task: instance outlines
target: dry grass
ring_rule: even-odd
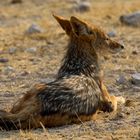
[[[0,63],[0,108],[8,110],[11,108],[11,104],[19,98],[23,92],[29,89],[33,85],[43,79],[53,79],[59,67],[60,63],[65,51],[65,47],[68,39],[57,23],[51,15],[52,11],[68,18],[72,15],[74,15],[100,26],[107,32],[113,30],[117,31],[117,37],[114,39],[123,40],[125,47],[125,51],[108,59],[105,65],[105,81],[111,91],[111,94],[122,95],[128,99],[130,99],[134,102],[134,106],[126,107],[124,106],[119,108],[118,113],[114,114],[100,114],[99,119],[95,122],[88,122],[84,124],[77,125],[65,126],[58,128],[44,129],[46,128],[29,131],[20,131],[0,132],[0,140],[9,139],[13,140],[17,139],[38,140],[66,139],[77,140],[84,139],[88,140],[101,139],[106,140],[110,139],[121,140],[128,140],[139,139],[138,134],[140,131],[140,90],[131,85],[129,82],[125,85],[121,86],[116,84],[116,80],[121,73],[129,79],[132,73],[140,72],[140,56],[131,54],[134,49],[140,54],[140,33],[139,28],[128,27],[120,24],[119,20],[119,16],[123,14],[130,13],[134,11],[140,10],[140,0],[97,0],[91,1],[92,7],[90,11],[85,13],[77,13],[72,10],[73,3],[68,1],[52,0],[22,0],[24,1],[22,5],[12,5],[8,4],[9,0],[0,1],[0,53],[0,57],[5,57],[9,59],[9,63]],[[26,30],[32,23],[36,23],[44,29],[44,33],[28,36],[24,34]],[[25,51],[26,48],[37,47],[37,53],[29,53]],[[12,66],[15,70],[14,72],[5,73],[5,68],[8,66]],[[8,51],[10,47],[14,47],[18,50],[13,54],[9,54]],[[27,75],[21,75],[24,71],[28,73]],[[121,118],[121,112],[123,116]]]

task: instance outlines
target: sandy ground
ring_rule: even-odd
[[[52,11],[60,15],[69,18],[72,14],[102,27],[107,32],[114,30],[118,35],[114,38],[124,43],[125,47],[124,51],[111,57],[106,57],[104,73],[105,82],[111,94],[120,95],[126,98],[127,102],[125,105],[120,105],[117,111],[111,114],[105,113],[107,114],[100,113],[97,120],[93,122],[82,123],[78,125],[62,126],[63,127],[40,129],[29,131],[9,131],[11,132],[0,131],[0,139],[2,140],[6,139],[15,140],[15,139],[40,140],[52,139],[59,140],[101,140],[140,140],[140,87],[130,83],[131,75],[140,71],[140,29],[123,25],[119,21],[119,16],[123,14],[130,13],[134,11],[140,10],[140,0],[97,0],[91,1],[91,11],[83,13],[78,13],[73,10],[74,0],[23,0],[22,4],[11,5],[9,0],[0,0],[0,58],[5,58],[9,60],[8,62],[0,63],[0,108],[2,109],[9,110],[14,102],[36,83],[41,82],[47,82],[53,80],[61,63],[65,50],[68,38],[51,15]],[[30,35],[25,34],[25,32],[32,23],[35,23],[41,27],[44,32],[42,33]],[[122,84],[118,84],[116,81],[120,75],[124,75],[127,81]],[[28,48],[35,48],[35,52],[27,52]],[[11,54],[11,48],[16,50]]]

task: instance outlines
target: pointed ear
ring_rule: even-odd
[[[70,35],[70,33],[72,30],[72,28],[69,20],[64,19],[63,17],[57,16],[53,14],[53,16],[58,22],[62,28],[64,30],[66,30],[64,31],[68,34],[66,35]]]
[[[78,35],[88,35],[88,28],[86,24],[87,23],[85,23],[77,18],[73,16],[72,16],[70,20],[71,26],[72,26],[72,30]]]

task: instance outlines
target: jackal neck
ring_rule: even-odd
[[[73,36],[70,39],[69,43],[67,47],[67,51],[65,57],[64,56],[62,65],[59,70],[58,74],[58,78],[59,78],[72,75],[82,75],[82,74],[89,77],[97,78],[99,75],[100,70],[98,62],[98,57],[94,49],[95,48],[92,48],[91,44],[84,41],[84,40],[77,38],[79,37]]]

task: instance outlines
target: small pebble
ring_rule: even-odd
[[[9,54],[14,54],[16,52],[17,48],[12,47],[14,48],[9,48]]]
[[[0,63],[5,63],[9,61],[8,58],[0,58]]]
[[[111,31],[106,34],[110,37],[116,37],[116,32],[115,31]]]
[[[134,92],[140,92],[140,86],[138,87],[137,85],[132,87]]]
[[[33,47],[31,48],[27,48],[26,51],[30,53],[36,53],[37,52],[37,48]]]
[[[130,14],[120,16],[120,19],[121,23],[131,26],[137,27],[140,26],[140,11],[135,12]]]
[[[117,83],[121,84],[125,84],[127,81],[124,75],[120,75],[118,79],[117,78]]]
[[[140,86],[140,73],[136,73],[132,75],[132,83],[136,85]]]
[[[9,66],[8,66],[4,68],[4,73],[7,74],[15,71],[13,67]]]
[[[28,34],[41,33],[43,32],[43,29],[39,26],[36,24],[32,24],[26,31],[25,33]]]
[[[81,12],[86,12],[90,10],[91,8],[91,3],[90,3],[86,1],[82,1],[84,2],[80,2],[76,4],[74,8],[76,10],[74,11]]]

